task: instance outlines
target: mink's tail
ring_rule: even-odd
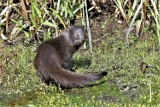
[[[96,82],[94,81],[98,80],[108,74],[106,73],[108,72],[103,72],[95,74],[80,74],[73,72],[70,71],[62,68],[58,68],[56,72],[54,70],[50,76],[52,77],[50,77],[55,83],[60,85],[60,86],[64,88],[68,88],[81,87],[90,86],[92,82]]]

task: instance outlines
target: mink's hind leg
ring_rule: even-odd
[[[38,75],[41,79],[42,81],[48,85],[50,84],[51,80],[51,78],[49,76],[45,75],[43,75],[43,74],[40,70],[36,70]]]

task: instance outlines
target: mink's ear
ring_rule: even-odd
[[[75,27],[73,26],[69,26],[67,30],[68,30],[69,35],[71,36],[75,33],[74,32]]]
[[[77,29],[80,29],[85,30],[85,27],[83,26],[72,25],[74,26],[69,26],[68,29],[70,30],[71,29],[75,29],[73,28]]]
[[[75,26],[70,26],[69,25],[68,30],[70,34],[74,33],[74,31],[79,30],[81,30],[83,34],[84,30],[85,32],[85,27],[83,26],[79,26],[73,25]]]

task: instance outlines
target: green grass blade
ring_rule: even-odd
[[[66,26],[63,20],[57,12],[57,11],[51,8],[49,9],[51,9],[53,14],[56,15],[56,16],[60,22],[61,23],[63,24],[64,28],[66,28]]]
[[[57,27],[55,23],[52,23],[48,21],[43,22],[42,24],[47,26],[56,28]]]

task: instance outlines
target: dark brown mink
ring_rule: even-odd
[[[95,74],[79,74],[75,72],[70,71],[69,68],[69,64],[73,55],[85,41],[84,32],[84,31],[83,27],[74,25],[69,27],[59,36],[53,39],[46,41],[39,46],[37,50],[37,54],[35,57],[34,62],[34,66],[38,74],[43,82],[49,85],[52,84],[58,85],[63,88],[68,88],[83,87],[91,85],[91,83],[101,78],[107,74],[107,72],[102,72]]]

